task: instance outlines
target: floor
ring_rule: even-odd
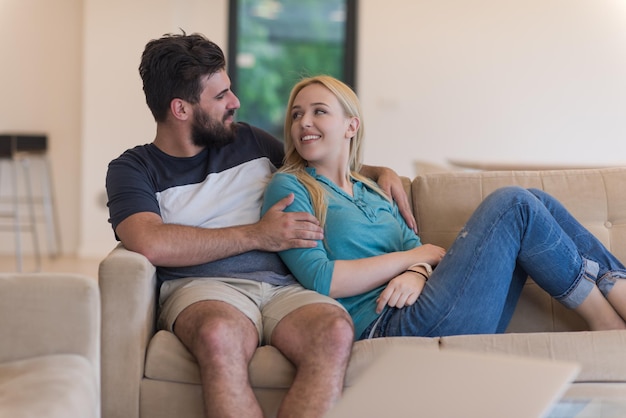
[[[101,259],[89,259],[66,255],[52,258],[45,256],[42,257],[41,269],[38,271],[45,272],[63,273],[65,272],[85,275],[97,279],[98,266]],[[0,272],[17,272],[17,266],[15,257],[11,255],[0,255]],[[33,257],[25,257],[23,261],[23,272],[34,272],[36,265]]]

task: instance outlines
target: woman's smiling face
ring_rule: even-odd
[[[356,133],[354,118],[346,116],[345,112],[336,96],[329,90],[321,84],[315,83],[302,88],[295,97],[292,108],[290,109],[292,122],[291,129],[291,137],[298,153],[312,165],[331,162],[345,165],[348,160],[350,140]]]

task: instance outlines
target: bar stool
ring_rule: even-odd
[[[40,205],[42,210],[46,229],[48,255],[57,256],[60,252],[60,236],[58,232],[53,197],[50,165],[47,156],[47,135],[17,134],[0,134],[0,187],[6,183],[11,185],[11,193],[0,193],[1,203],[10,207],[0,212],[0,218],[9,219],[13,224],[4,222],[0,226],[1,230],[14,232],[16,264],[17,271],[23,271],[23,246],[22,233],[30,233],[32,240],[32,246],[36,271],[41,269],[41,255],[38,231],[38,222],[39,218],[36,206]],[[31,163],[38,159],[42,164],[40,172],[40,195],[35,195],[33,191],[34,184],[31,175]],[[3,166],[9,166],[10,183],[2,180]],[[27,213],[22,213],[25,208]]]

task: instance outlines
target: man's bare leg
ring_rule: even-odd
[[[271,343],[278,349],[296,366],[297,372],[293,383],[279,409],[278,416],[282,418],[289,417],[321,417],[339,400],[343,389],[345,373],[351,352],[354,332],[351,319],[346,312],[334,305],[322,303],[303,306],[291,313],[280,321],[273,332]]]
[[[206,417],[262,417],[263,414],[249,383],[248,368],[250,360],[258,345],[258,333],[253,323],[241,312],[227,303],[219,301],[204,301],[190,305],[177,318],[174,329],[176,335],[197,359],[200,370]]]

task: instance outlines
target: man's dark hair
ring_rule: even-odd
[[[171,101],[176,97],[192,103],[198,103],[202,89],[201,76],[214,74],[225,68],[226,64],[223,52],[220,47],[199,33],[188,35],[184,34],[168,34],[158,39],[151,40],[146,46],[143,52],[139,69],[147,104],[157,122],[161,122],[166,119]]]

